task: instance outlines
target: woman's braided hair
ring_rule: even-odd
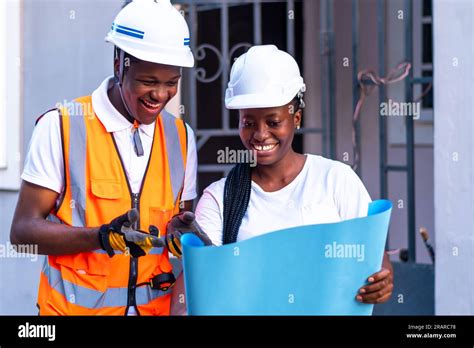
[[[241,224],[249,203],[251,190],[251,169],[249,163],[239,163],[232,169],[226,179],[224,191],[223,232],[223,244],[227,244],[236,242],[239,229],[240,229]]]

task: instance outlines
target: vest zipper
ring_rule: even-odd
[[[132,256],[130,258],[130,270],[129,274],[128,295],[128,307],[132,306],[136,308],[135,309],[138,315],[140,314],[136,305],[136,289],[138,270],[138,260]],[[139,193],[132,193],[132,208],[139,210]],[[133,228],[137,230],[140,224],[139,220],[134,224]]]
[[[131,256],[130,259],[130,263],[129,278],[127,300],[127,306],[125,310],[125,315],[127,315],[129,307],[133,306],[138,314],[136,315],[141,315],[136,304],[136,290],[138,274],[138,259]],[[145,171],[139,193],[133,193],[130,184],[128,180],[126,180],[129,191],[132,201],[132,209],[135,208],[139,211],[141,210],[139,208],[140,196],[144,186],[148,171],[153,154],[155,135],[154,135],[149,158]],[[122,158],[118,149],[113,133],[111,133],[111,137],[122,167],[123,172],[126,179],[127,176],[123,162]],[[140,229],[140,218],[133,227],[136,229]]]

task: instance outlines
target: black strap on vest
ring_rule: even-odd
[[[223,244],[227,244],[236,242],[238,233],[244,216],[246,212],[249,202],[251,190],[251,169],[249,163],[239,163],[230,172],[226,179],[224,190],[224,195],[223,200],[224,204],[223,213]]]
[[[152,289],[156,289],[159,290],[166,291],[173,286],[176,281],[174,274],[170,272],[171,273],[162,273],[152,278],[151,283],[151,285]]]
[[[156,290],[166,291],[174,285],[176,281],[174,274],[170,272],[171,273],[162,273],[153,277],[150,281],[137,284],[136,286],[138,287],[148,285],[153,289]]]

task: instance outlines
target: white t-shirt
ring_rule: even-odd
[[[150,154],[154,133],[155,123],[148,125],[141,124],[139,127],[140,135],[144,151],[144,156],[139,157],[135,154],[132,133],[132,124],[123,117],[110,101],[107,94],[108,89],[113,82],[113,77],[108,77],[102,83],[92,94],[92,105],[95,113],[108,132],[112,132],[116,142],[133,193],[139,192]],[[62,193],[64,182],[63,157],[58,110],[54,110],[45,114],[34,128],[25,162],[24,170],[21,178],[26,181],[52,190],[58,193]],[[186,124],[188,135],[188,149],[186,170],[182,200],[186,201],[196,198],[196,183],[197,161],[196,147],[194,133],[190,127]]]
[[[338,222],[344,220],[366,216],[368,212],[368,205],[371,201],[370,196],[359,178],[348,165],[319,156],[308,154],[302,170],[293,181],[278,191],[272,192],[265,192],[259,185],[252,181],[250,200],[238,234],[237,241],[243,240],[276,230],[304,225]],[[209,236],[215,245],[222,245],[223,221],[223,197],[225,178],[211,184],[205,189],[196,209],[196,221]]]

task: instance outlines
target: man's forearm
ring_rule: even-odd
[[[12,222],[11,243],[15,245],[25,244],[38,246],[38,253],[48,255],[57,255],[72,254],[91,251],[101,248],[98,237],[98,227],[93,228],[75,227],[54,223],[40,218],[26,218]]]

